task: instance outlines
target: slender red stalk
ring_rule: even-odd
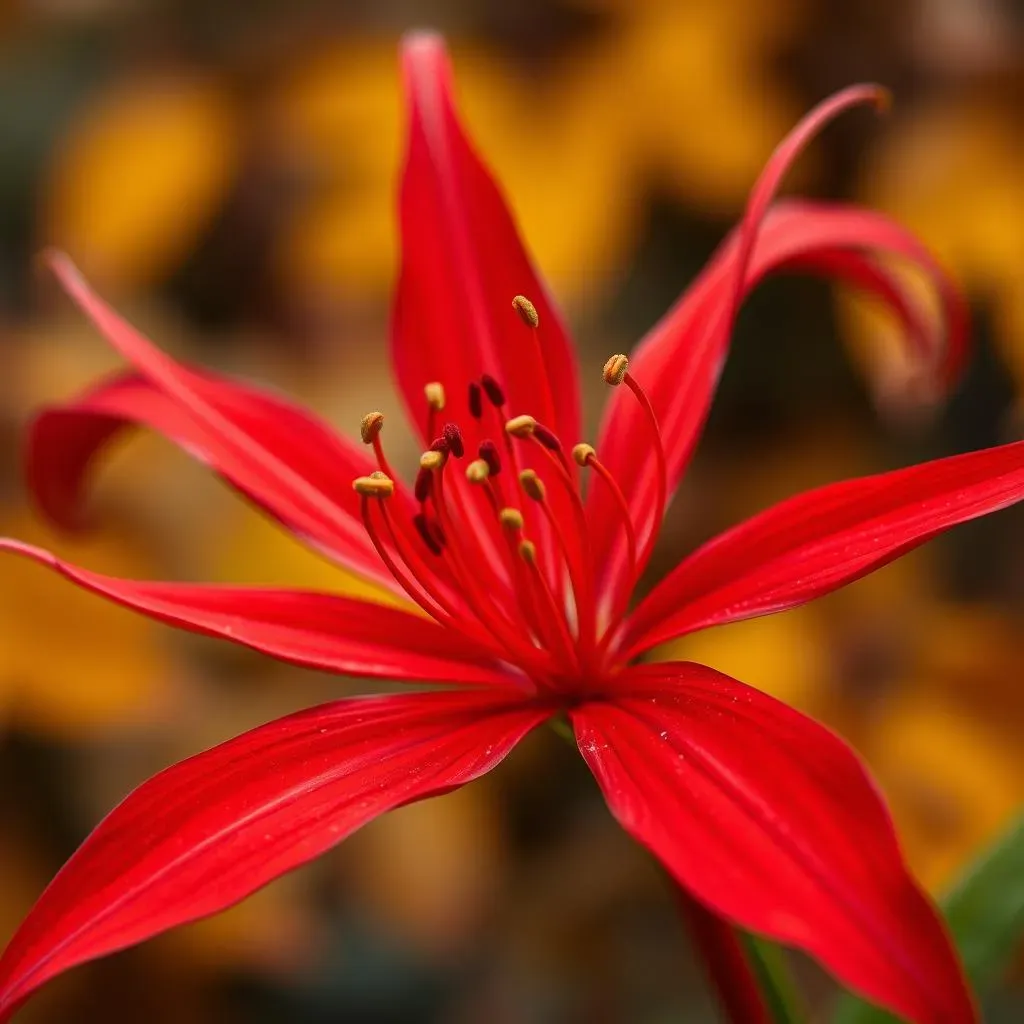
[[[714,989],[726,1018],[733,1024],[773,1024],[772,1018],[761,994],[759,986],[734,929],[728,923],[673,883],[681,913],[696,951],[701,957],[707,977]]]
[[[647,394],[627,370],[622,380],[629,388],[642,408],[649,423],[655,458],[656,488],[656,500],[635,572],[641,572],[649,559],[658,537],[660,525],[664,518],[667,502],[667,463],[664,444],[656,413]],[[635,584],[636,574],[630,583]]]

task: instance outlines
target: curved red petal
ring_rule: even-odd
[[[787,499],[714,538],[683,561],[643,600],[628,621],[622,644],[632,656],[673,637],[702,628],[784,610],[815,599],[865,575],[949,528],[1024,500],[1024,441],[929,462],[899,470],[827,485]]]
[[[456,691],[343,700],[283,718],[168,768],[136,789],[96,828],[44,892],[0,958],[0,1020],[6,1020],[36,988],[63,971],[234,904],[273,879],[319,855],[365,823],[392,808],[461,786],[493,768],[546,713],[497,695]]]
[[[858,270],[863,261],[835,261],[835,250],[866,250],[910,260],[926,274],[941,302],[945,321],[928,332],[929,350],[919,353],[923,373],[948,386],[962,366],[967,334],[967,306],[946,274],[913,235],[881,215],[850,206],[788,202],[766,208],[765,180],[777,183],[780,166],[775,159],[754,191],[745,221],[727,240],[697,280],[643,340],[631,359],[631,373],[645,388],[657,414],[666,446],[670,495],[678,485],[706,419],[726,357],[734,318],[738,281],[742,281],[739,299],[749,292],[766,273],[788,268],[836,275],[859,287],[876,287],[878,276]],[[647,435],[642,413],[625,389],[615,389],[609,398],[599,435],[598,452],[631,499],[638,523],[655,498],[654,460],[637,454]],[[616,512],[604,488],[595,488],[588,505],[599,550],[607,551],[606,588],[622,585],[625,549],[617,535]],[[823,113],[833,115],[849,103],[872,97],[873,93],[854,90],[833,98],[839,106],[826,104],[802,123],[776,153],[790,160],[808,139],[810,130],[820,127]],[[891,280],[877,292],[883,301],[892,299]],[[920,342],[921,334],[912,331],[907,340]]]
[[[691,664],[660,664],[628,669],[608,702],[587,704],[571,712],[580,750],[598,780],[610,808],[626,830],[656,854],[678,881],[704,903],[735,924],[807,951],[854,991],[918,1024],[970,1024],[977,1019],[958,960],[938,914],[908,873],[882,800],[852,750],[826,729],[764,694],[705,667]]]
[[[160,431],[210,465],[292,531],[358,573],[394,588],[367,538],[359,516],[358,496],[351,490],[351,480],[376,468],[363,447],[343,438],[306,411],[269,392],[185,367],[156,348],[96,295],[67,258],[57,253],[50,261],[64,288],[111,344],[137,371],[111,379],[76,401],[41,414],[29,440],[29,480],[44,510],[62,524],[75,524],[83,479],[95,455],[126,424],[145,426]]]
[[[501,382],[512,414],[532,413],[572,445],[580,432],[580,400],[576,357],[560,318],[526,252],[501,192],[477,153],[461,123],[452,98],[452,72],[441,38],[432,34],[414,34],[403,43],[402,60],[409,124],[400,200],[402,263],[394,311],[392,350],[398,380],[414,424],[424,433],[426,412],[423,388],[428,382],[439,381],[446,387],[447,415],[465,428],[473,421],[469,413],[468,385],[486,372]],[[535,333],[528,330],[511,304],[519,293],[531,299],[540,317]]]
[[[522,688],[525,681],[506,672],[485,650],[471,648],[470,643],[422,616],[376,603],[321,592],[131,580],[100,574],[71,564],[42,549],[10,539],[0,538],[0,550],[27,557],[57,572],[83,588],[160,621],[201,634],[223,638],[295,664],[341,674],[423,682],[458,683],[505,688]]]

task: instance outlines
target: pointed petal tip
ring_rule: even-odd
[[[410,88],[408,81],[418,73],[424,73],[436,75],[448,68],[448,53],[445,38],[439,31],[425,28],[408,31],[402,36],[400,44],[400,60],[407,80],[407,88]]]
[[[40,272],[47,272],[52,273],[60,279],[66,274],[79,273],[76,267],[68,254],[59,248],[52,246],[47,246],[36,253],[33,261],[35,269]]]
[[[547,713],[500,695],[424,693],[343,700],[279,719],[172,766],[143,783],[101,822],[43,893],[0,957],[0,1022],[6,1022],[44,983],[76,966],[136,944],[168,929],[224,910],[277,877],[328,850],[364,824],[397,806],[462,787],[498,765],[526,733],[541,723]]]
[[[400,43],[400,49],[403,55],[412,56],[442,53],[446,51],[445,36],[439,31],[433,28],[423,27],[409,30],[402,35]]]

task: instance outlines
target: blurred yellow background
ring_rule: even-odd
[[[7,0],[0,24],[0,531],[49,546],[97,570],[148,577],[343,586],[336,573],[242,505],[186,458],[153,438],[132,439],[103,466],[92,496],[99,532],[77,538],[56,535],[29,510],[19,475],[19,441],[33,408],[75,392],[115,362],[38,269],[34,256],[47,244],[66,248],[102,292],[171,352],[286,389],[351,433],[369,404],[398,413],[383,352],[397,247],[394,202],[402,135],[395,48],[401,31],[429,22],[450,36],[463,111],[572,323],[591,374],[589,424],[596,423],[604,356],[629,349],[696,272],[733,219],[770,148],[815,100],[855,80],[879,80],[895,90],[896,108],[883,122],[855,116],[833,127],[793,173],[791,188],[876,205],[919,231],[970,294],[977,347],[966,380],[947,404],[925,413],[894,396],[890,325],[817,281],[769,282],[745,311],[712,422],[656,557],[662,569],[713,532],[791,492],[826,481],[1020,437],[1024,423],[1024,19],[1015,0],[556,0],[199,3],[190,0]],[[335,853],[224,915],[72,974],[23,1011],[30,1021],[271,1022],[667,1021],[711,1019],[657,874],[611,823],[573,754],[540,734],[493,779],[371,825]],[[937,892],[1024,804],[1024,551],[1019,510],[975,524],[827,600],[794,612],[694,636],[670,652],[708,662],[801,707],[845,734],[868,759],[890,799],[912,867]],[[6,558],[0,572],[0,934],[6,936],[76,842],[127,789],[166,763],[275,715],[361,688],[159,627],[77,592],[34,566]],[[1016,1020],[1021,1006],[1011,986],[992,1003],[991,1020]]]

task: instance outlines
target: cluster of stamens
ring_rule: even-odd
[[[637,528],[620,485],[589,443],[576,444],[568,458],[556,432],[526,413],[509,416],[504,388],[493,376],[485,374],[468,386],[468,412],[480,443],[460,474],[453,466],[468,456],[463,430],[453,421],[440,422],[447,400],[440,381],[425,385],[427,432],[435,438],[421,455],[411,501],[396,501],[394,475],[384,453],[381,438],[384,416],[372,411],[361,422],[361,439],[373,448],[379,469],[353,481],[368,534],[384,563],[405,591],[425,612],[482,652],[515,664],[540,684],[583,678],[607,667],[609,646],[623,615],[634,581],[648,559],[656,531],[652,526],[642,549],[638,546]],[[590,469],[612,495],[626,539],[628,582],[610,608],[597,609],[594,558],[577,470]],[[655,414],[642,389],[630,375],[628,357],[616,354],[604,366],[604,379],[612,387],[626,382],[647,415],[662,480],[656,522],[664,508],[664,452]],[[512,305],[532,333],[540,322],[532,302],[518,295]]]

